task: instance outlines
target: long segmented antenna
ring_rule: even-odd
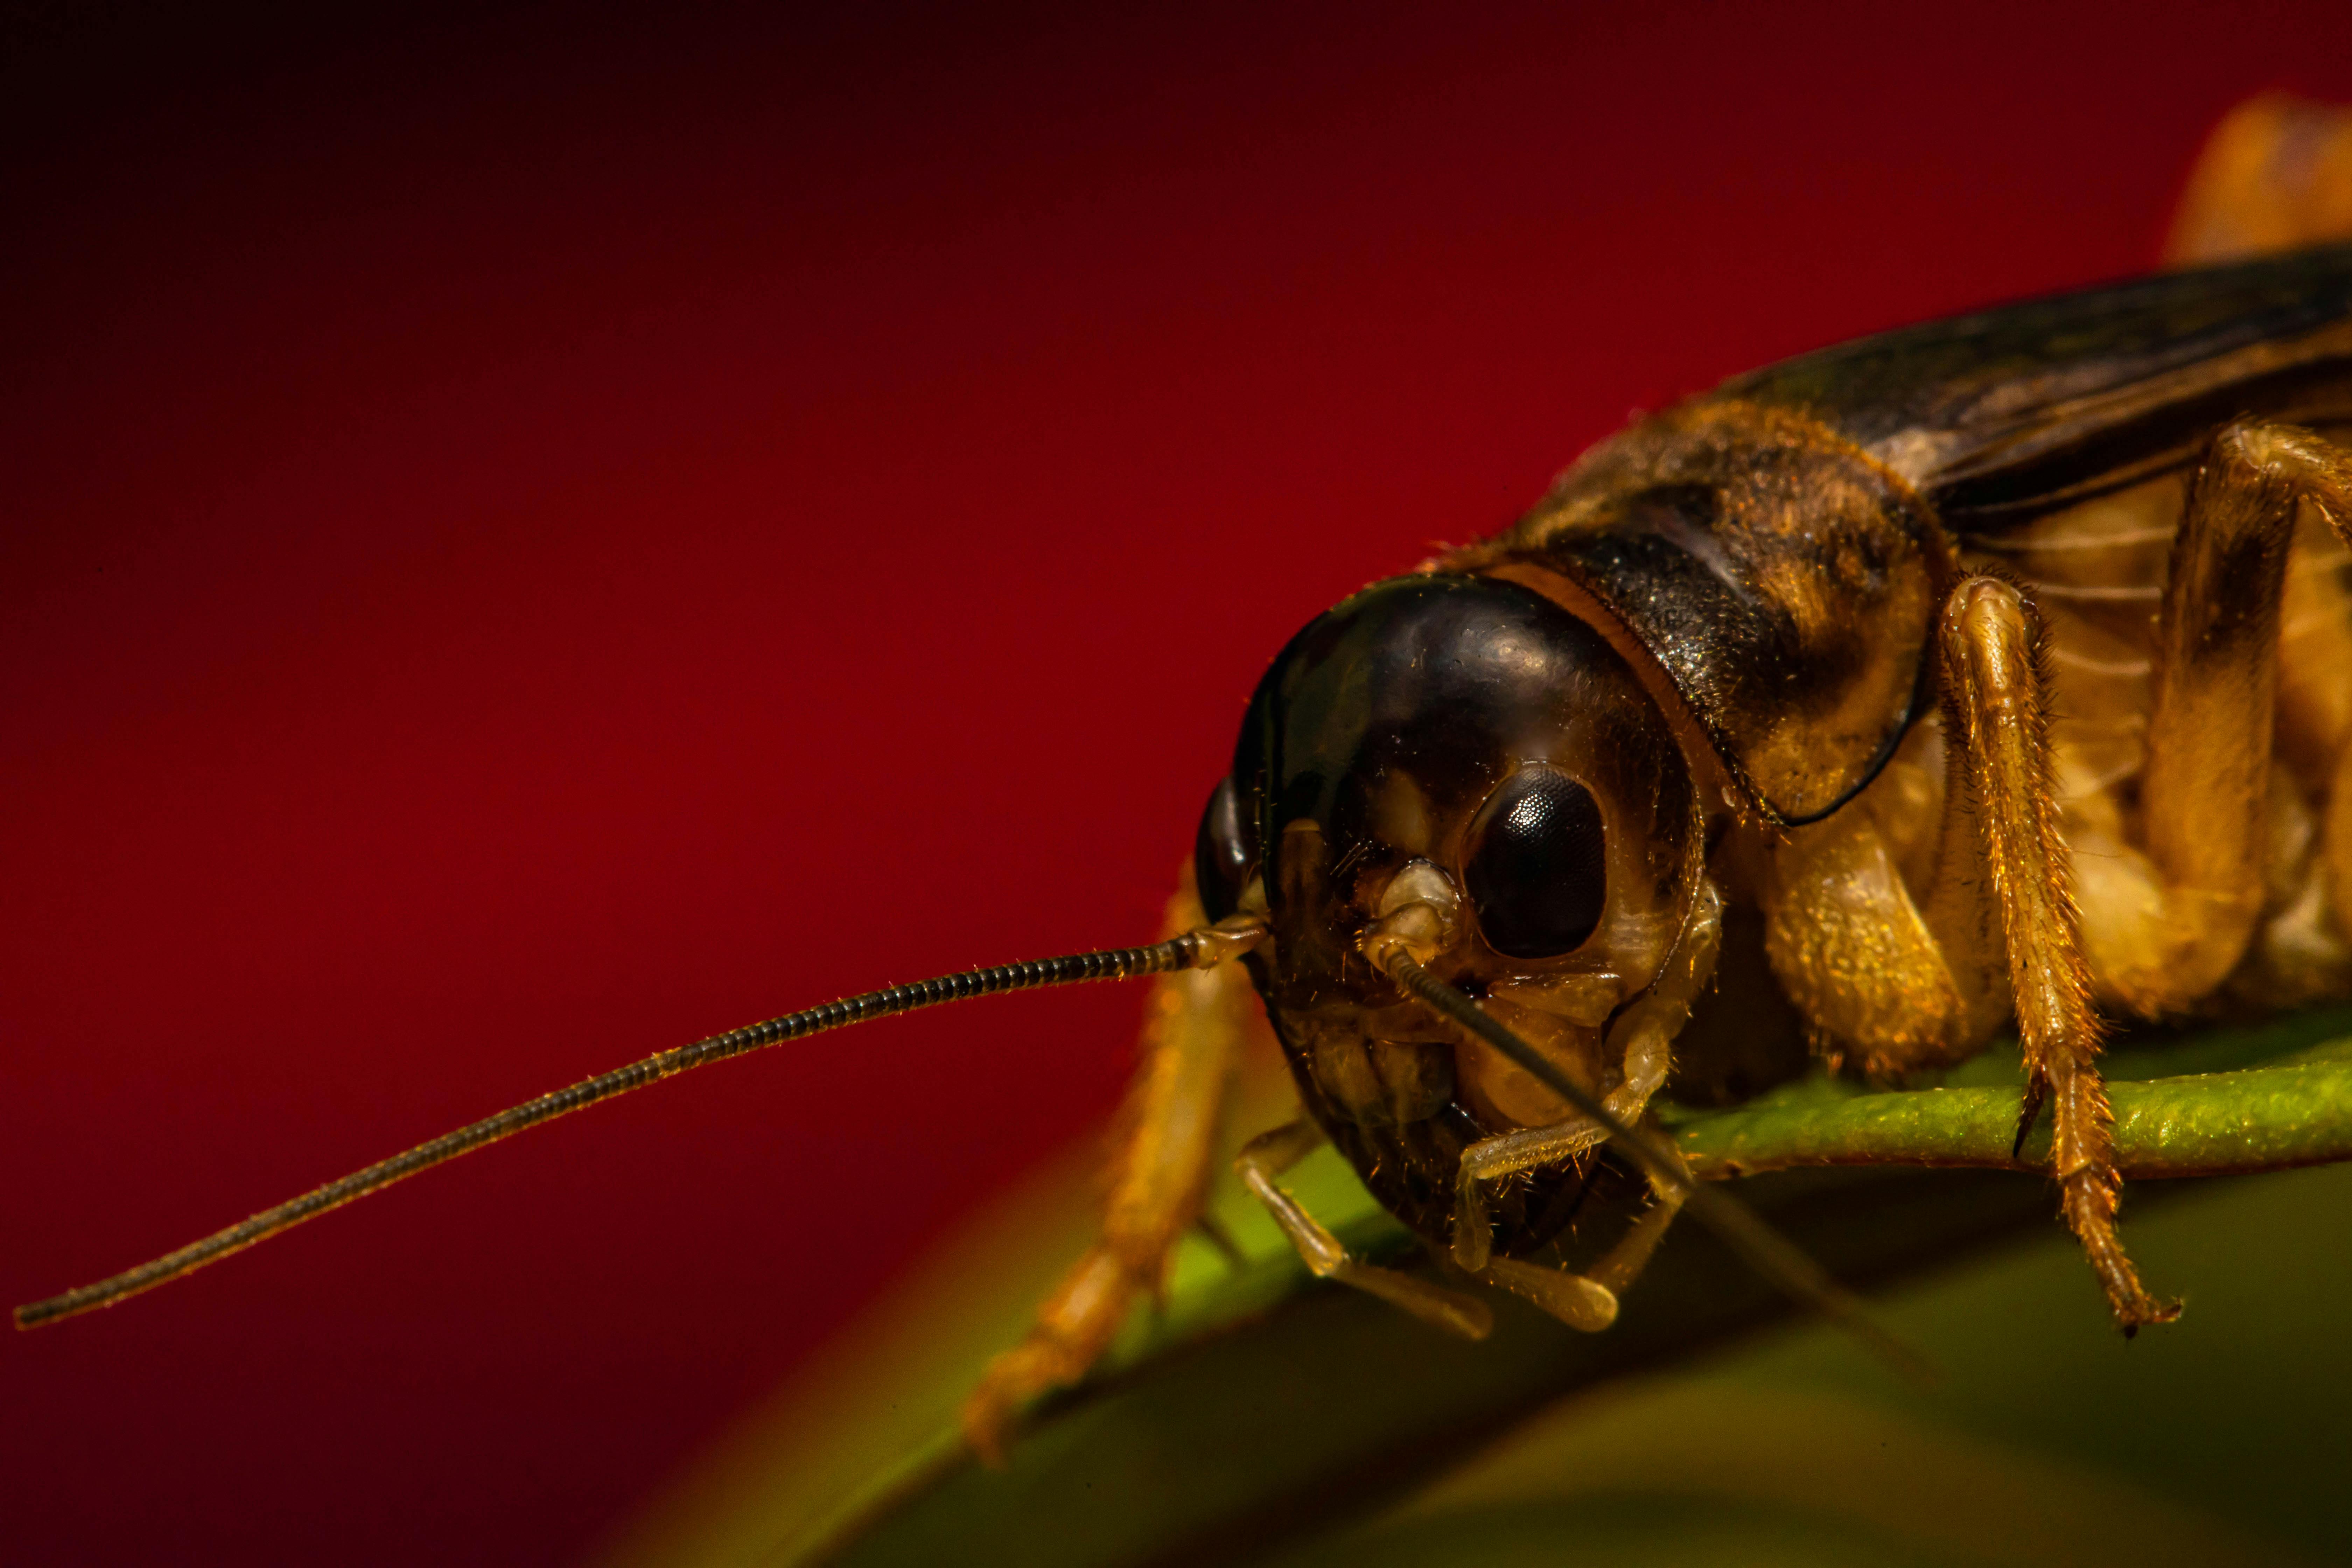
[[[1207,967],[1245,952],[1263,936],[1263,926],[1238,919],[1148,946],[1100,951],[973,970],[871,992],[745,1026],[657,1054],[530,1100],[323,1185],[124,1273],[14,1310],[18,1329],[29,1329],[110,1305],[154,1288],[403,1179],[551,1120],[703,1066],[773,1045],[898,1013],[992,994]]]
[[[1417,1001],[1495,1048],[1601,1129],[1658,1185],[1677,1189],[1688,1212],[1717,1235],[1748,1267],[1799,1304],[1817,1310],[1906,1376],[1923,1383],[1932,1377],[1926,1359],[1874,1321],[1858,1299],[1840,1285],[1806,1253],[1770,1226],[1748,1206],[1692,1176],[1681,1160],[1642,1131],[1626,1123],[1517,1033],[1483,1010],[1470,995],[1436,978],[1400,947],[1388,955],[1384,967],[1391,978]]]

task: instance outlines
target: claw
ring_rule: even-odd
[[[2019,1118],[2011,1152],[2011,1159],[2020,1157],[2024,1143],[2032,1132],[2048,1096],[2049,1083],[2046,1076],[2038,1071],[2029,1078],[2021,1100]]]

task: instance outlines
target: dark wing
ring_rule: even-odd
[[[1738,784],[1768,817],[1790,826],[1826,816],[1874,778],[1927,699],[1927,646],[1941,589],[1955,570],[1948,533],[1981,542],[2037,516],[2189,462],[2214,430],[2241,413],[2330,425],[2352,419],[2352,246],[2334,246],[2216,268],[2175,272],[1891,331],[1753,372],[1633,427],[1589,452],[1513,530],[1454,563],[1458,569],[1509,572],[1519,562],[1568,579],[1622,623],[1661,669]]]
[[[1902,329],[1800,357],[1732,380],[1701,402],[1733,399],[1804,411],[1824,421],[1922,489],[1957,530],[1988,531],[2187,461],[2211,430],[2242,413],[2313,421],[2352,416],[2352,245],[2335,245],[2217,268],[2173,272]]]

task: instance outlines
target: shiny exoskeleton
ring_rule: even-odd
[[[1940,611],[1960,580],[1990,563],[2023,584],[2053,637],[2061,770],[2101,733],[2126,738],[2094,788],[2060,802],[2086,818],[2130,785],[2147,703],[2147,642],[2189,470],[2231,416],[2304,422],[2352,413],[2352,250],[2331,249],[2215,272],[2184,273],[1885,335],[1745,377],[1597,447],[1516,528],[1353,596],[1304,630],[1276,659],[1249,708],[1233,765],[1202,826],[1198,880],[1210,916],[1230,914],[1261,868],[1276,936],[1249,963],[1310,1111],[1389,1208],[1433,1241],[1450,1244],[1461,1150],[1559,1110],[1508,1067],[1478,1056],[1370,970],[1350,940],[1401,864],[1423,858],[1465,887],[1472,931],[1447,973],[1494,999],[1545,998],[1523,1009],[1599,1089],[1622,1081],[1600,1037],[1607,1016],[1644,990],[1684,929],[1702,875],[1753,900],[1792,843],[1869,789],[1904,746],[1938,748],[1934,647]],[[1479,887],[1497,805],[1532,778],[1562,779],[1605,825],[1580,856],[1540,863],[1514,843],[1499,886]],[[1574,1205],[1575,1168],[1555,1164],[1500,1196],[1493,1247],[1514,1257],[1547,1243]],[[1951,1058],[1985,1034],[1919,1049],[1904,1033],[1816,1016],[1815,1042],[1889,1071]],[[1898,862],[1930,849],[1942,769],[1915,764],[1877,816],[1904,816],[1887,844]],[[2343,640],[2305,619],[2293,674],[2340,710]],[[2296,711],[2285,731],[2322,802],[2345,719]],[[1519,904],[1543,900],[1606,909],[1547,944],[1496,937],[1496,920],[1526,924]],[[2342,960],[2329,952],[2305,967],[2298,1001],[2341,985]],[[2318,522],[2303,596],[2338,595]],[[1792,954],[1777,965],[1792,990],[1815,981]],[[2118,516],[2136,524],[2106,548],[2084,550]],[[1703,870],[1690,850],[1711,819],[1714,850]],[[2110,1001],[2137,1001],[2093,963]],[[1553,1003],[1571,979],[1579,1013]]]
[[[1687,921],[1701,818],[1694,784],[1671,733],[1626,661],[1589,625],[1516,583],[1434,573],[1370,587],[1316,622],[1279,658],[1248,711],[1234,772],[1203,820],[1199,883],[1213,919],[1232,913],[1272,844],[1271,941],[1248,961],[1316,1121],[1339,1142],[1385,1206],[1433,1238],[1448,1235],[1461,1151],[1528,1121],[1516,1070],[1484,1058],[1371,970],[1351,939],[1398,870],[1415,859],[1444,866],[1486,895],[1475,900],[1489,1002],[1572,984],[1580,996],[1642,991]],[[1505,1194],[1496,1246],[1513,1257],[1550,1239],[1575,1206],[1580,1173],[1557,1164]],[[1457,980],[1480,966],[1467,960],[1446,973]]]
[[[1565,1078],[1611,1121],[1635,1125],[1672,1074],[1697,1086],[1724,1047],[1780,1028],[1838,1068],[1885,1081],[1964,1058],[2014,1024],[2026,1062],[2018,1133],[2047,1116],[2062,1205],[2126,1331],[2179,1311],[2142,1286],[2114,1226],[2119,1183],[2096,1058],[2105,1020],[2279,1006],[2352,994],[2352,466],[2336,437],[2352,420],[2352,247],[2336,244],[2105,287],[1887,333],[1748,374],[1638,424],[1585,454],[1517,525],[1357,593],[1299,632],[1264,676],[1204,816],[1171,930],[1214,919],[1261,929],[1244,964],[1296,1081],[1304,1117],[1246,1145],[1236,1169],[1315,1270],[1473,1336],[1488,1321],[1469,1281],[1516,1290],[1580,1329],[1605,1327],[1688,1185],[1651,1180],[1659,1199],[1607,1255],[1568,1270],[1553,1251],[1609,1131],[1546,1087]],[[1102,1236],[966,1406],[967,1431],[989,1455],[1020,1399],[1085,1371],[1200,1205],[1219,1084],[1255,1009],[1235,979],[1208,973],[1161,982]],[[2187,258],[2344,233],[2269,163],[2238,153],[2352,138],[2352,121],[2265,102],[2226,128],[2181,226]],[[1434,1256],[1436,1279],[1355,1259],[1276,1180],[1326,1138]],[[1415,999],[1429,979],[1467,994],[1554,1070],[1546,1082]]]

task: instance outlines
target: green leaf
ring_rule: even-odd
[[[2283,1170],[2352,1158],[2352,1042],[2337,1040],[2286,1050],[2265,1065],[2139,1079],[2126,1075],[2297,1037],[2264,1030],[2148,1054],[2154,1061],[2125,1061],[2108,1083],[2118,1163],[2127,1179],[2138,1180]],[[1870,1093],[1844,1080],[1817,1076],[1772,1092],[1732,1111],[1676,1117],[1681,1144],[1698,1174],[1719,1178],[1808,1166],[1909,1164],[2046,1172],[2051,1162],[2052,1120],[2045,1114],[2021,1147],[2015,1147],[2018,1065],[2013,1053],[1994,1052],[1969,1065],[1969,1078],[1980,1078],[1989,1067],[2005,1069],[1999,1087],[1974,1087],[1958,1073],[1926,1091]]]
[[[2352,1506],[2336,1500],[2352,1450],[2335,1407],[2352,1371],[2352,1339],[2339,1329],[2352,1274],[2334,1239],[2352,1228],[2352,1170],[2202,1182],[2135,1183],[2125,1234],[2155,1286],[2189,1295],[2189,1317],[2124,1347],[2039,1175],[2012,1170],[1780,1169],[1733,1187],[1851,1285],[1877,1289],[1887,1321],[1944,1370],[1933,1391],[1903,1384],[1817,1323],[1790,1323],[1783,1305],[1695,1227],[1678,1227],[1609,1332],[1583,1337],[1504,1298],[1486,1342],[1455,1342],[1359,1294],[1312,1281],[1255,1206],[1222,1192],[1215,1205],[1246,1257],[1236,1269],[1203,1243],[1185,1243],[1164,1313],[1141,1312],[1097,1374],[1036,1410],[1004,1473],[974,1467],[954,1436],[953,1411],[991,1353],[1009,1343],[1093,1223],[1087,1161],[1066,1160],[983,1216],[918,1269],[616,1548],[616,1562],[675,1564],[800,1563],[1512,1563],[1602,1553],[1610,1563],[2279,1561],[2352,1537]],[[2137,1158],[2199,1169],[2343,1158],[2352,1080],[2352,1014],[2338,1011],[2111,1056],[2119,1136]],[[1877,1159],[1902,1148],[1963,1163],[2006,1164],[2016,1110],[2015,1058],[1981,1058],[1935,1086],[1888,1094],[1816,1078],[1725,1112],[1678,1114],[1675,1134],[1713,1168]],[[1328,1150],[1298,1169],[1293,1189],[1352,1246],[1377,1256],[1411,1251],[1410,1240]]]

